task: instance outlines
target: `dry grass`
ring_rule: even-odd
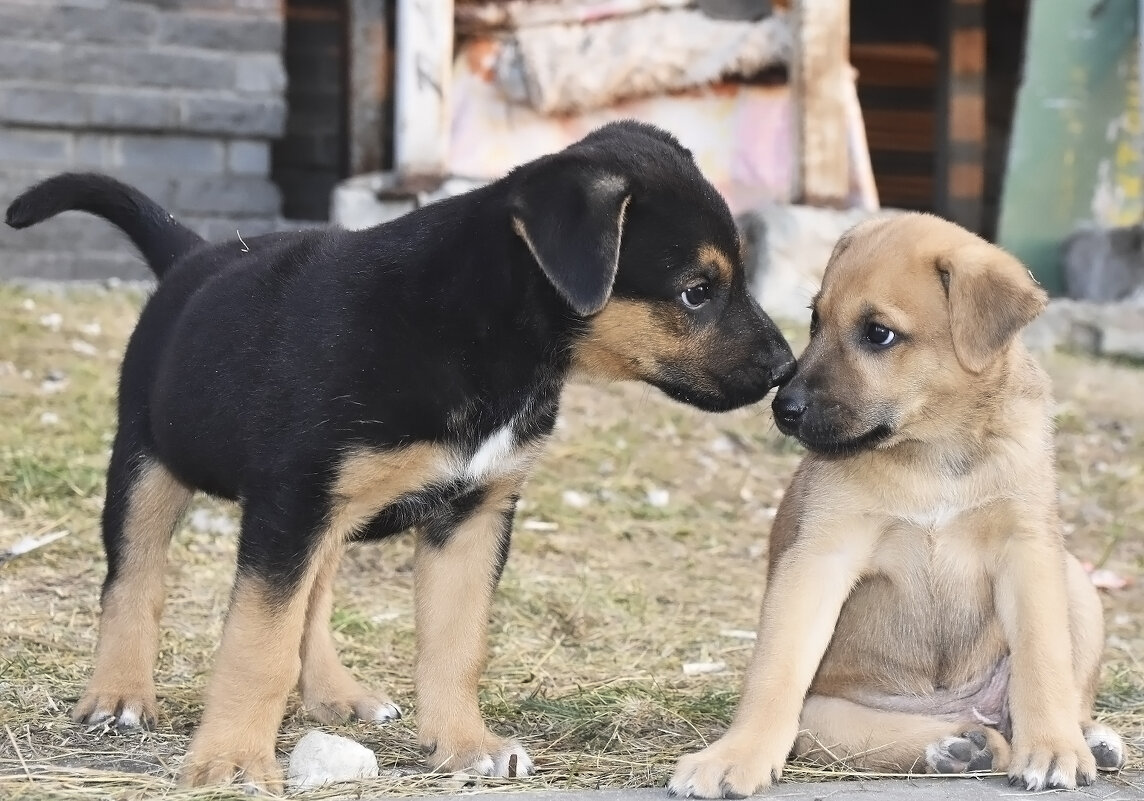
[[[761,594],[769,522],[799,453],[775,432],[766,406],[720,416],[699,414],[638,386],[571,387],[552,447],[526,492],[509,566],[495,604],[483,706],[495,730],[523,737],[540,766],[540,775],[524,782],[483,781],[481,787],[574,788],[663,786],[676,758],[718,734],[729,720],[751,643],[733,633],[753,629]],[[221,625],[234,560],[233,509],[199,498],[174,543],[158,675],[162,719],[157,732],[124,734],[75,727],[67,717],[90,668],[103,563],[98,531],[103,475],[113,422],[114,384],[119,358],[142,297],[130,290],[0,288],[0,551],[26,535],[66,529],[70,536],[0,566],[0,796],[14,799],[170,796],[204,799],[227,792],[180,792],[170,784],[200,709],[199,696]],[[1051,363],[1063,401],[1059,435],[1063,510],[1079,556],[1134,577],[1144,565],[1144,408],[1144,373],[1130,367],[1060,357]],[[364,681],[388,689],[411,715],[385,729],[353,724],[340,731],[377,751],[385,778],[352,788],[352,795],[455,792],[464,779],[419,775],[413,728],[412,685],[411,544],[408,537],[352,550],[344,565],[334,623],[343,657]],[[1101,714],[1137,743],[1144,723],[1144,634],[1138,614],[1143,589],[1138,585],[1108,595],[1109,667],[1100,702]],[[283,755],[309,727],[294,699],[278,740]],[[681,666],[693,662],[725,662],[722,672],[686,677]],[[795,779],[825,774],[795,766],[789,773]]]

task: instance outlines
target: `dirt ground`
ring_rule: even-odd
[[[640,386],[569,386],[555,437],[521,504],[511,558],[496,600],[482,704],[495,730],[521,736],[539,765],[539,776],[515,782],[484,781],[494,787],[567,788],[663,786],[677,757],[715,737],[730,720],[761,598],[768,528],[800,450],[775,430],[767,405],[722,415],[699,414]],[[114,386],[120,356],[143,296],[132,289],[0,287],[0,552],[26,537],[66,531],[68,536],[0,564],[0,798],[184,797],[170,784],[200,710],[200,696],[221,625],[234,564],[235,509],[199,497],[173,543],[158,673],[161,719],[155,733],[76,728],[67,716],[90,670],[104,567],[98,529],[105,463],[113,428]],[[1046,359],[1057,385],[1062,511],[1074,552],[1104,571],[1097,579],[1129,586],[1104,591],[1108,625],[1107,667],[1098,712],[1132,742],[1130,767],[1141,767],[1144,725],[1144,582],[1144,369],[1056,355]],[[342,657],[363,680],[388,690],[408,714],[384,729],[357,723],[333,729],[376,750],[383,778],[338,792],[407,794],[456,791],[465,779],[418,775],[411,679],[413,645],[410,537],[355,548],[344,562],[334,622]],[[293,698],[277,743],[282,757],[310,727]],[[821,777],[824,771],[793,765],[789,778]],[[205,798],[226,793],[198,791],[185,797]]]

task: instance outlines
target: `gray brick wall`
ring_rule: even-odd
[[[283,132],[286,113],[280,0],[0,0],[0,208],[33,182],[64,170],[99,170],[139,186],[180,219],[210,238],[255,234],[281,227],[279,191],[270,178],[270,145]],[[0,225],[0,277],[61,278],[148,277],[148,271],[113,227],[81,214],[69,214],[30,230],[16,233]]]

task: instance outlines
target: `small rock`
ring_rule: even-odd
[[[688,676],[701,675],[721,672],[726,669],[726,662],[714,661],[712,662],[703,662],[687,663],[683,664],[682,669],[684,675]]]
[[[63,391],[66,387],[68,383],[67,377],[62,371],[53,369],[48,371],[40,386],[41,393],[46,394],[54,394]]]
[[[199,508],[192,512],[189,518],[190,525],[194,530],[205,533],[228,535],[236,533],[238,529],[237,525],[228,515],[215,513],[208,509]]]
[[[58,313],[50,313],[40,317],[40,324],[54,332],[58,332],[61,328],[62,324],[62,316]]]
[[[590,502],[588,497],[583,493],[573,490],[566,490],[562,495],[562,500],[564,504],[573,508],[580,509],[587,507]]]
[[[647,491],[647,502],[652,506],[658,508],[664,508],[670,503],[670,492],[666,489],[658,488],[654,488]]]
[[[57,413],[47,411],[42,413],[39,420],[42,425],[53,426],[59,424],[60,418]]]
[[[69,344],[73,351],[82,355],[89,356],[94,356],[98,352],[96,347],[90,343],[79,339],[73,339]]]
[[[523,530],[536,531],[551,532],[559,530],[559,526],[557,523],[536,519],[527,519],[522,524]]]
[[[35,301],[30,298],[24,298],[21,304],[22,308],[27,311],[33,311],[36,307]]]
[[[290,756],[287,781],[292,787],[298,789],[316,788],[332,783],[374,778],[379,775],[379,766],[375,755],[371,750],[348,738],[331,735],[315,730],[307,733],[297,744]]]
[[[92,322],[81,325],[79,329],[84,335],[94,337],[99,336],[102,332],[101,324],[97,321],[92,321]]]

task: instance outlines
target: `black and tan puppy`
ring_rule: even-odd
[[[149,723],[156,715],[154,671],[167,544],[195,489],[242,503],[237,578],[200,725],[190,745],[182,779],[191,786],[233,779],[273,788],[280,782],[273,746],[289,692],[297,684],[307,709],[323,723],[351,716],[382,722],[401,714],[389,699],[359,686],[339,662],[328,628],[334,574],[347,541],[388,537],[415,526],[416,684],[419,737],[430,767],[504,776],[532,771],[523,747],[487,730],[477,700],[491,596],[506,561],[517,494],[554,424],[562,386],[573,370],[608,379],[639,379],[704,410],[727,410],[757,401],[794,369],[786,341],[745,290],[737,233],[725,203],[672,136],[646,125],[620,123],[605,126],[566,150],[522,166],[500,181],[369,230],[282,234],[208,245],[138,192],[101,175],[62,175],[35,186],[11,205],[6,221],[21,228],[73,208],[102,216],[126,231],[161,280],[128,345],[121,374],[118,430],[110,464],[103,527],[108,567],[95,672],[73,715],[80,722]]]
[[[743,797],[777,780],[788,754],[862,769],[941,773],[997,770],[1028,789],[1088,784],[1098,768],[1117,769],[1125,759],[1120,737],[1090,717],[1104,642],[1100,598],[1075,558],[1066,551],[1058,518],[1050,382],[1020,341],[1019,333],[1044,307],[1047,297],[1017,259],[946,220],[915,214],[863,223],[842,238],[834,250],[813,308],[810,343],[773,405],[777,424],[809,450],[784,497],[771,534],[769,565],[756,647],[734,723],[722,738],[704,750],[681,760],[669,787],[678,795]]]

